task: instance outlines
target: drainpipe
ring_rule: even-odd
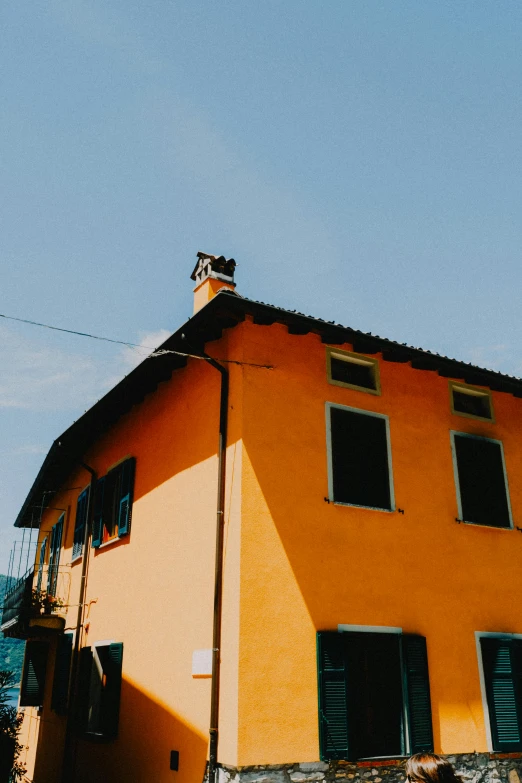
[[[219,721],[220,674],[223,573],[224,526],[225,506],[226,454],[228,416],[229,378],[227,370],[220,364],[206,353],[201,351],[200,355],[221,374],[219,431],[218,454],[218,489],[217,498],[214,596],[213,625],[212,658],[211,702],[210,709],[209,747],[208,783],[216,783],[217,777],[217,768]]]
[[[94,503],[97,475],[93,468],[83,462],[79,462],[81,466],[90,473],[91,477],[82,552],[82,565],[78,608],[71,667],[69,705],[67,719],[62,770],[62,783],[70,783],[74,778],[74,762],[76,747],[74,732],[74,723],[76,704],[79,655],[82,629],[84,620],[85,602],[88,563],[90,551],[90,536],[92,528],[94,509]]]

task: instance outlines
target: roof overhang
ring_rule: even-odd
[[[185,354],[204,349],[205,344],[220,338],[224,330],[235,326],[250,315],[256,325],[283,324],[293,335],[317,334],[323,343],[333,345],[351,344],[356,352],[368,354],[382,353],[384,361],[408,363],[415,369],[433,371],[444,377],[457,379],[473,385],[483,386],[522,398],[522,380],[421,349],[396,342],[334,323],[245,298],[224,288],[157,349],[157,354],[148,357],[66,430],[52,445],[15,521],[17,527],[37,526],[41,512],[91,446],[104,433],[123,415],[157,388],[158,384],[169,379],[174,371],[185,366],[188,360]]]

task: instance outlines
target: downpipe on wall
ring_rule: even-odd
[[[223,589],[223,559],[224,537],[225,497],[226,467],[226,453],[228,418],[229,375],[227,370],[220,364],[206,353],[200,352],[202,357],[221,374],[219,428],[218,455],[218,488],[217,497],[214,595],[213,622],[211,695],[209,739],[208,783],[216,783],[219,733],[220,664],[221,660],[222,593]]]
[[[81,461],[81,466],[90,473],[91,477],[89,492],[86,524],[85,524],[82,554],[82,566],[78,608],[71,667],[69,705],[65,736],[61,783],[71,783],[74,779],[74,767],[76,747],[74,722],[76,711],[78,684],[79,656],[84,618],[88,565],[90,550],[90,541],[94,512],[94,499],[97,479],[97,475],[93,468]]]

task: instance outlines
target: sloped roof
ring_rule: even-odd
[[[315,332],[323,343],[332,345],[351,344],[356,352],[370,354],[381,353],[385,361],[408,363],[415,369],[436,371],[440,376],[455,378],[474,385],[484,386],[522,398],[522,379],[482,368],[425,350],[400,343],[333,322],[245,298],[224,288],[159,347],[158,354],[147,358],[97,402],[65,431],[52,445],[15,521],[16,527],[30,527],[36,510],[46,506],[91,445],[123,415],[157,388],[158,384],[169,379],[174,371],[186,365],[187,357],[162,351],[175,351],[186,353],[203,350],[206,343],[220,338],[224,329],[232,328],[249,316],[259,325],[284,324],[290,334],[301,335]]]

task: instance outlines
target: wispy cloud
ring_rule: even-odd
[[[48,449],[40,444],[28,444],[15,448],[12,452],[12,454],[17,455],[38,455],[45,454]]]
[[[34,411],[69,410],[82,411],[89,407],[126,374],[146,358],[153,348],[165,340],[170,333],[165,330],[143,333],[138,338],[141,349],[120,348],[112,355],[99,355],[93,350],[92,355],[76,353],[60,348],[55,336],[37,340],[29,340],[13,329],[4,326],[0,330],[0,360],[3,370],[0,380],[0,409],[24,409]]]
[[[128,368],[132,368],[138,365],[142,361],[169,337],[171,333],[164,329],[148,332],[140,332],[137,344],[139,348],[124,347],[122,351],[121,356],[122,361]]]

